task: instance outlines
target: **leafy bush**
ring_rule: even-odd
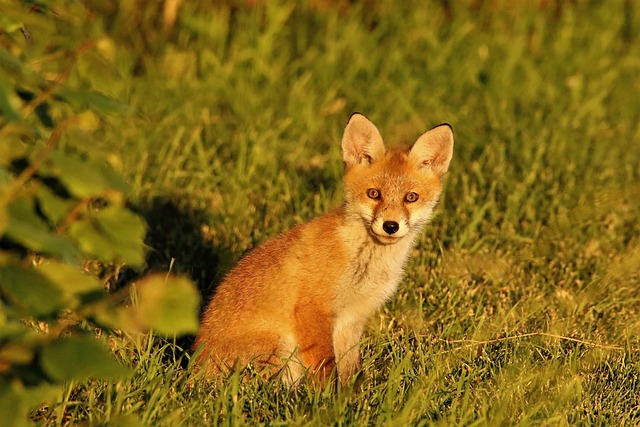
[[[66,137],[87,138],[100,127],[100,114],[127,110],[125,105],[91,88],[73,87],[67,81],[80,56],[89,50],[100,50],[100,41],[86,42],[73,50],[45,37],[46,27],[56,25],[49,17],[53,12],[43,7],[17,7],[3,6],[8,12],[0,21],[0,183],[0,409],[3,425],[24,425],[29,410],[56,393],[66,381],[88,378],[114,379],[129,375],[131,369],[116,360],[96,334],[104,336],[103,331],[144,331],[152,327],[162,334],[181,334],[196,331],[197,325],[198,293],[188,280],[162,274],[147,275],[131,285],[109,294],[104,283],[124,266],[141,271],[145,265],[145,221],[125,205],[130,186],[101,158],[65,149],[60,142]],[[133,307],[121,304],[132,296]]]

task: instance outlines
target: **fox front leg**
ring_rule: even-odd
[[[341,383],[344,384],[361,368],[361,361],[359,347],[359,343],[363,329],[363,323],[357,322],[350,322],[343,324],[338,323],[334,331],[333,340],[333,344],[337,365],[338,375]]]

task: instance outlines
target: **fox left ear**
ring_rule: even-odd
[[[442,124],[426,132],[419,137],[411,149],[409,158],[417,162],[420,168],[428,168],[436,172],[439,176],[443,176],[447,172],[453,153],[454,137],[452,127],[448,124]]]
[[[345,128],[342,140],[342,145],[343,161],[347,169],[358,164],[363,164],[368,165],[384,157],[385,149],[382,138],[376,126],[363,115],[359,113],[354,113],[351,116]]]

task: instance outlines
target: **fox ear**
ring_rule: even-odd
[[[343,159],[346,169],[361,163],[367,165],[373,163],[384,156],[385,150],[381,135],[375,125],[364,116],[358,113],[354,113],[350,118],[345,128],[342,140],[342,147]]]
[[[420,136],[412,147],[409,156],[413,160],[422,168],[428,168],[436,172],[439,176],[443,176],[447,172],[453,153],[454,137],[452,127],[447,124],[442,124],[428,131]]]

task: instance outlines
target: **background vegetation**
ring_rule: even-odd
[[[341,202],[340,134],[351,111],[360,111],[375,121],[387,142],[410,143],[422,132],[444,120],[456,129],[455,154],[437,216],[419,241],[398,294],[370,322],[363,345],[365,361],[359,381],[336,392],[317,392],[254,380],[242,383],[238,374],[211,383],[193,382],[184,343],[150,337],[120,341],[114,353],[134,371],[124,380],[71,380],[29,416],[40,425],[98,424],[147,425],[269,424],[508,425],[636,425],[640,420],[640,98],[640,14],[634,0],[362,2],[204,2],[58,2],[50,8],[40,3],[2,0],[2,70],[10,69],[13,57],[44,80],[18,82],[36,96],[63,74],[64,82],[54,86],[46,115],[56,122],[91,107],[97,121],[91,133],[73,126],[57,142],[58,149],[108,164],[130,182],[129,206],[148,222],[146,270],[170,270],[191,276],[207,297],[216,282],[247,249]],[[1,101],[17,110],[25,102],[15,87],[4,83]]]

